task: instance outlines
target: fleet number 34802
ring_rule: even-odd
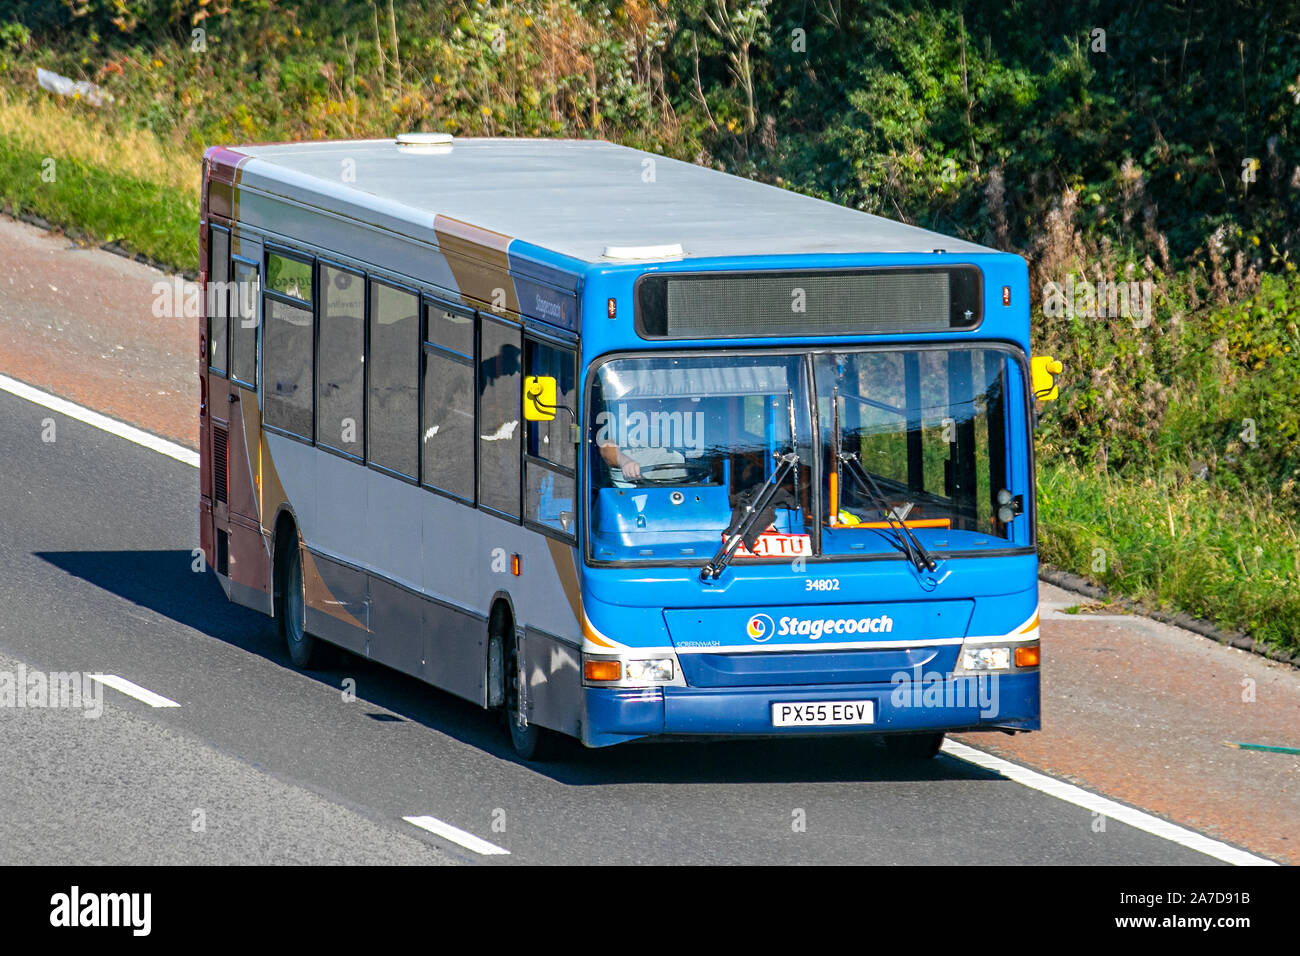
[[[840,588],[840,582],[838,578],[810,578],[805,581],[806,591],[838,591]]]

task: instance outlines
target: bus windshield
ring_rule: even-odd
[[[713,556],[729,524],[738,499],[762,487],[776,469],[779,455],[794,451],[805,461],[812,461],[806,364],[801,355],[742,355],[717,353],[705,356],[663,356],[617,359],[601,365],[594,379],[591,401],[591,539],[595,560],[704,560]],[[774,532],[762,546],[776,546],[776,536],[805,548],[809,532],[810,469],[796,465],[783,476],[770,523]]]
[[[893,557],[918,561],[929,552],[980,551],[1009,546],[1011,523],[1027,492],[1028,474],[1012,477],[1007,438],[1009,416],[1024,416],[1024,398],[1007,408],[1008,359],[1001,349],[871,349],[838,353],[665,355],[616,358],[598,367],[590,393],[590,549],[594,561],[702,563],[713,557],[742,508],[776,472],[781,478],[760,523],[736,550],[736,561],[822,556],[847,559]],[[797,461],[780,474],[783,459]],[[814,394],[816,420],[808,404]]]
[[[847,352],[814,356],[826,507],[821,549],[827,556],[879,551],[881,535],[910,537],[925,550],[977,550],[1007,546],[1012,521],[1022,507],[1028,476],[1011,477],[1006,436],[1013,412],[1007,405],[1008,360],[1004,351],[936,348]],[[1023,419],[1024,398],[1013,411]]]

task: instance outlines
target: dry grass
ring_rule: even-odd
[[[164,140],[147,130],[129,126],[115,117],[110,108],[101,113],[86,105],[56,101],[46,92],[29,97],[0,85],[0,137],[19,149],[60,160],[69,159],[134,179],[198,196],[198,159],[191,150],[175,142]]]

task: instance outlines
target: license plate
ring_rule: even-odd
[[[838,726],[872,724],[874,720],[874,701],[796,702],[777,702],[771,704],[772,725],[776,727],[801,726]]]
[[[811,539],[809,534],[787,534],[765,531],[759,535],[752,552],[741,542],[736,549],[735,556],[739,558],[756,557],[806,557],[812,555]],[[722,538],[725,543],[728,539],[724,532]]]

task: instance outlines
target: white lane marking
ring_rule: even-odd
[[[431,816],[405,816],[403,820],[468,849],[482,855],[509,855],[509,851],[438,819]]]
[[[154,708],[175,707],[180,707],[180,704],[117,675],[101,674],[91,674],[90,678],[102,684],[143,702]]]
[[[1017,783],[1126,824],[1135,828],[1234,865],[1277,866],[1275,862],[1239,849],[1141,811],[952,740],[946,739],[942,747],[943,752],[997,773]]]
[[[4,375],[0,375],[0,389],[14,395],[145,447],[164,455],[195,467],[199,466],[199,456],[197,452],[59,397],[46,392]]]

